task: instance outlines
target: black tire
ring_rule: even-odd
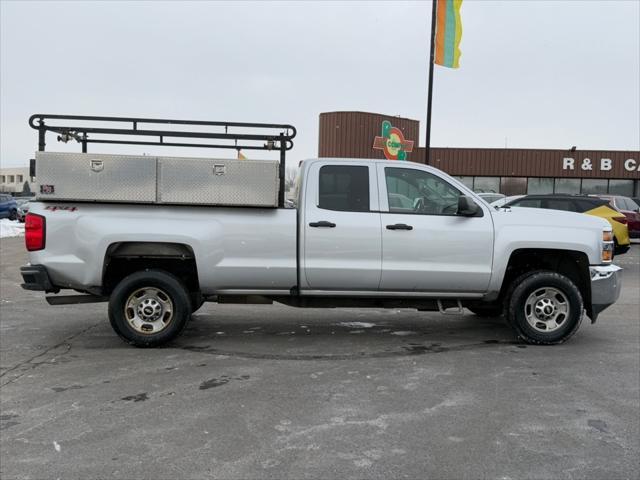
[[[9,212],[9,216],[8,218],[13,221],[17,219],[18,217],[17,210],[14,209]]]
[[[125,342],[138,347],[155,347],[165,344],[174,339],[181,333],[190,317],[191,311],[191,300],[188,291],[179,279],[167,272],[160,270],[147,270],[134,273],[124,278],[115,288],[110,296],[108,312],[110,322],[113,329]],[[158,318],[142,317],[150,307],[149,313],[153,314],[158,309]],[[144,302],[149,302],[146,308]],[[155,327],[159,330],[154,332]],[[139,324],[137,328],[134,324]]]
[[[520,339],[530,344],[549,345],[562,343],[569,339],[578,329],[583,317],[583,301],[581,293],[575,284],[567,277],[559,273],[548,271],[538,271],[527,273],[517,278],[513,283],[506,297],[506,319]],[[544,316],[548,313],[550,318],[548,322],[538,318],[538,307],[541,311],[540,315]],[[546,295],[539,295],[541,291],[546,291]],[[554,313],[559,312],[566,308],[566,313]],[[532,303],[535,298],[539,298],[538,302]],[[545,301],[548,297],[548,304],[539,302]],[[548,307],[549,311],[543,310]]]
[[[479,304],[477,305],[466,306],[466,308],[476,315],[480,317],[501,317],[504,313],[504,306],[500,304],[493,304],[481,305]]]
[[[205,302],[203,297],[201,293],[193,293],[190,298],[191,302],[191,312],[194,313],[200,309],[204,304]]]

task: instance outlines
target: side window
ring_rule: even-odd
[[[353,166],[328,165],[320,167],[319,178],[319,202],[318,207],[323,209],[339,211],[366,212],[370,211],[369,188],[369,168],[365,166]]]
[[[455,215],[458,207],[458,198],[462,194],[458,189],[436,176],[421,170],[402,168],[389,167],[385,169],[385,174],[389,207],[389,211],[395,213],[414,213],[432,215]]]
[[[577,212],[578,210],[571,200],[565,199],[547,199],[546,202],[545,208],[549,209],[567,211]]]
[[[512,206],[517,207],[536,208],[541,208],[541,200],[539,199],[525,199],[523,200],[519,200],[509,205]]]

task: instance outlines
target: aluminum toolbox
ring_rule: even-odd
[[[247,160],[115,155],[81,153],[36,152],[36,176],[40,187],[36,194],[37,200],[179,204],[235,206],[277,207],[279,186],[279,162],[267,160]]]
[[[260,160],[212,159],[163,157],[158,157],[158,203],[171,204],[187,204],[233,206],[277,207],[279,180],[278,171],[279,161]]]
[[[156,201],[156,157],[78,153],[36,152],[36,176],[39,187],[35,197],[39,200],[75,200],[90,201],[152,203]]]

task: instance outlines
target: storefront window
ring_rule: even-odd
[[[475,177],[474,186],[473,188],[475,192],[496,192],[496,193],[500,191],[500,177]]]
[[[500,193],[508,196],[526,194],[527,188],[527,177],[502,177],[501,180]]]
[[[581,183],[580,179],[556,178],[555,181],[555,193],[572,194],[576,194],[580,193]]]
[[[609,182],[609,186],[608,193],[612,194],[625,196],[629,197],[633,197],[633,180],[611,179]]]
[[[583,179],[582,184],[581,193],[590,194],[607,194],[607,185],[608,181],[605,179]]]
[[[554,178],[528,178],[527,194],[548,194],[553,193],[554,183]]]
[[[473,190],[473,183],[474,177],[470,176],[456,176],[458,177],[454,177],[469,188]]]

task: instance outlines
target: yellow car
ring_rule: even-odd
[[[627,252],[630,247],[630,238],[627,224],[627,220],[624,214],[615,210],[607,205],[602,205],[583,213],[600,217],[606,219],[611,224],[613,232],[615,245],[615,254],[621,254]]]
[[[504,205],[504,207],[524,207],[550,209],[577,212],[595,216],[606,219],[611,225],[613,231],[615,246],[614,254],[622,254],[628,251],[630,247],[630,239],[627,224],[627,220],[624,214],[616,210],[609,205],[608,200],[584,195],[574,195],[551,194],[547,195],[527,195],[514,200]]]

